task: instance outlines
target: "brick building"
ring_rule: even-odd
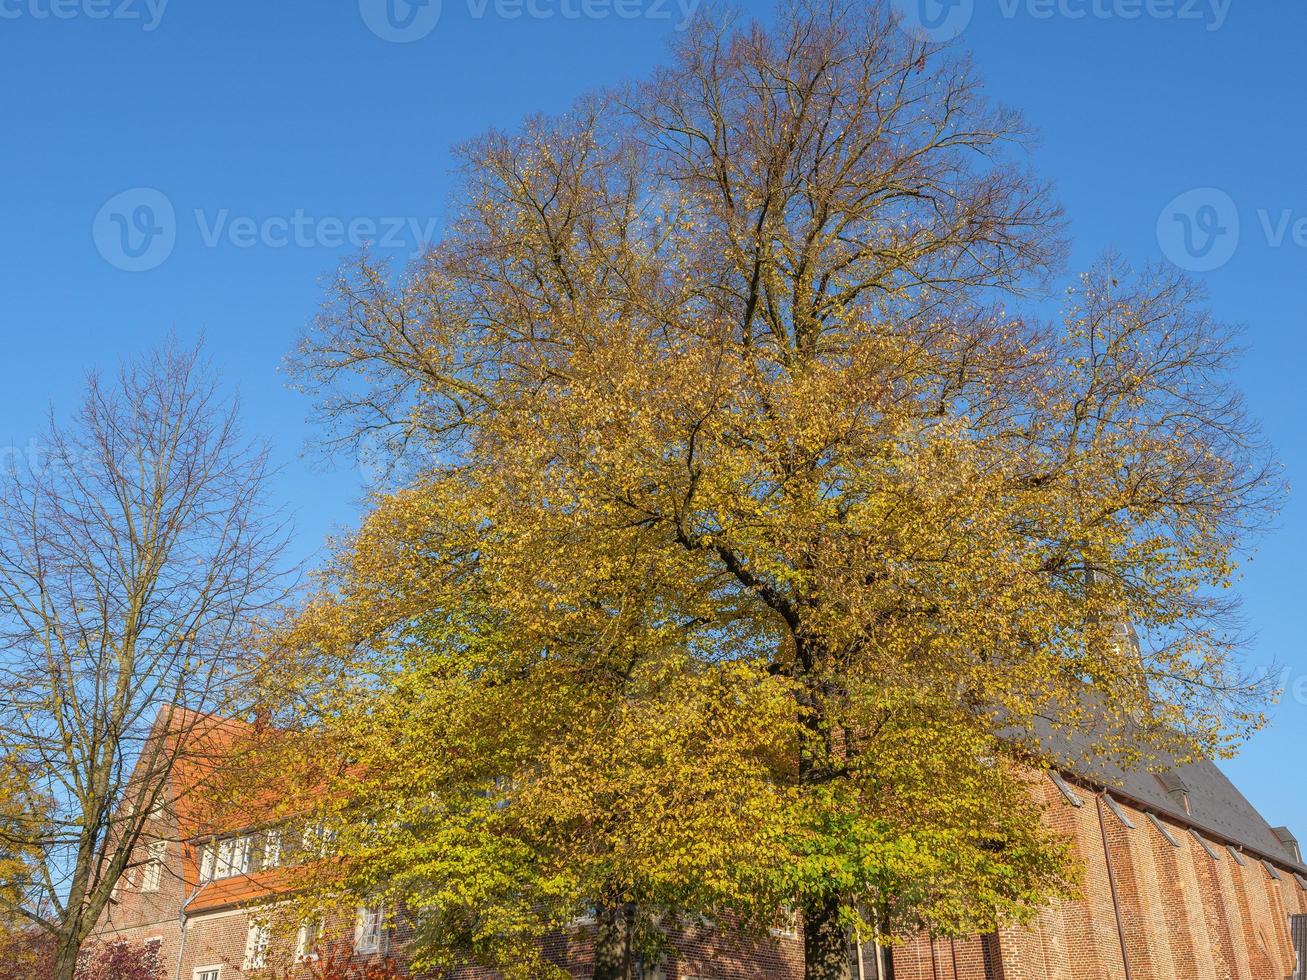
[[[1212,763],[1203,762],[1158,775],[1107,769],[1049,774],[1035,781],[1053,827],[1070,838],[1084,874],[1080,895],[1043,910],[1031,927],[965,940],[920,938],[893,951],[890,976],[903,980],[1307,980],[1307,929],[1307,868],[1291,833],[1271,827]],[[128,877],[101,925],[100,939],[160,945],[168,976],[177,980],[245,980],[271,961],[270,937],[257,912],[287,892],[287,871],[307,844],[282,827],[214,827],[205,823],[200,770],[183,765],[169,790],[173,805],[159,811],[142,846],[141,863]],[[748,937],[702,925],[682,925],[669,936],[673,953],[645,976],[653,980],[802,980],[802,952],[797,928],[776,929],[768,937]],[[341,936],[336,955],[404,958],[405,920],[382,909],[359,909],[355,923],[334,923],[325,934]],[[549,956],[577,977],[589,976],[588,924],[579,923],[547,944]],[[294,957],[318,955],[320,925],[311,925],[284,940]],[[850,950],[855,974],[869,980],[878,973],[873,949]],[[453,974],[452,980],[480,980],[488,974],[471,968]]]

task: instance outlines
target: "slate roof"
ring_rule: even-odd
[[[1157,773],[1145,770],[1127,770],[1109,760],[1082,761],[1088,756],[1087,745],[1065,732],[1044,728],[1039,739],[1055,758],[1070,760],[1066,767],[1068,774],[1110,791],[1140,808],[1168,818],[1223,842],[1245,848],[1257,857],[1268,858],[1300,875],[1307,876],[1307,867],[1281,836],[1224,774],[1215,762],[1208,760],[1174,766]],[[1186,813],[1183,794],[1187,794],[1189,808]]]
[[[1081,766],[1081,775],[1109,790],[1115,790],[1150,809],[1229,843],[1240,845],[1261,856],[1268,857],[1298,873],[1307,874],[1307,868],[1279,838],[1270,825],[1213,761],[1205,761],[1176,767],[1170,772],[1182,781],[1189,797],[1189,812],[1163,789],[1158,779],[1150,772],[1129,772],[1113,765],[1099,764],[1096,771],[1084,771],[1087,767]]]

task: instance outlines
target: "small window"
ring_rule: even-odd
[[[337,836],[336,831],[323,821],[318,821],[305,828],[302,837],[302,845],[306,854],[313,857],[330,857]]]
[[[279,867],[281,863],[282,835],[280,830],[271,830],[266,833],[264,843],[262,867],[268,869]]]
[[[148,849],[148,859],[142,874],[141,887],[141,892],[158,892],[161,884],[167,847],[167,841],[156,841],[149,844]]]
[[[296,946],[296,960],[305,961],[317,959],[318,955],[318,948],[321,930],[321,924],[319,920],[310,920],[302,923],[298,930]]]
[[[355,953],[365,954],[374,953],[381,951],[383,936],[384,914],[383,908],[379,905],[374,907],[360,907],[357,911],[354,942]]]
[[[200,880],[202,884],[213,880],[214,872],[214,864],[216,843],[210,843],[202,848],[200,863]]]
[[[1152,813],[1146,813],[1147,817],[1152,824],[1167,841],[1176,848],[1181,846],[1179,839]]]
[[[1106,806],[1121,823],[1128,829],[1135,829],[1135,825],[1117,801],[1110,796],[1104,794],[1103,799]]]
[[[213,876],[219,879],[238,876],[249,873],[253,839],[247,835],[218,841]]]
[[[1210,858],[1217,861],[1221,860],[1219,853],[1210,843],[1195,830],[1191,828],[1190,833]]]
[[[777,925],[770,930],[772,935],[779,938],[798,939],[800,934],[798,913],[793,906],[787,905],[782,908],[778,917]]]
[[[195,970],[193,976],[195,980],[221,980],[221,966],[213,966],[211,967],[202,967]]]
[[[1278,869],[1269,861],[1264,860],[1262,862],[1271,878],[1276,881],[1282,881],[1282,876]]]
[[[242,969],[246,970],[266,968],[267,964],[267,954],[270,943],[270,928],[266,922],[252,921],[249,926],[245,954]]]
[[[576,928],[583,928],[593,926],[598,923],[598,910],[596,906],[592,904],[587,904],[578,915],[573,918],[569,923],[569,927]]]
[[[1234,860],[1240,867],[1246,867],[1246,861],[1242,853],[1232,845],[1228,845],[1227,849]]]
[[[1083,806],[1083,801],[1061,775],[1055,771],[1050,771],[1049,774],[1051,780],[1071,806],[1079,808]]]

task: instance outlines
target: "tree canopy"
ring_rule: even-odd
[[[1049,732],[1132,764],[1227,751],[1257,723],[1257,683],[1240,672],[1232,586],[1240,547],[1271,511],[1279,489],[1260,440],[1228,380],[1233,335],[1205,312],[1197,287],[1166,268],[1135,271],[1111,255],[1068,290],[1061,315],[1048,323],[1040,290],[1062,255],[1060,213],[1022,161],[1020,118],[988,104],[966,58],[903,32],[882,4],[811,2],[785,5],[771,28],[729,17],[702,18],[649,80],[463,147],[464,188],[446,237],[402,277],[364,258],[340,277],[297,362],[341,439],[378,443],[396,475],[267,665],[279,692],[294,690],[304,720],[347,761],[329,798],[342,827],[335,889],[388,893],[427,913],[420,948],[439,964],[467,956],[537,976],[531,941],[593,907],[600,928],[599,976],[625,976],[633,949],[656,948],[660,915],[715,914],[762,926],[785,904],[801,911],[809,978],[847,977],[849,932],[890,942],[917,929],[969,933],[1029,914],[1073,877],[1060,842],[1046,833],[1023,774],[1051,762]]]

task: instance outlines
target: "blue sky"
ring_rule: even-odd
[[[527,113],[558,111],[588,88],[641,74],[658,60],[695,0],[431,0],[418,8],[386,0],[0,0],[0,335],[0,447],[22,453],[49,403],[65,409],[76,398],[84,371],[177,334],[186,339],[203,332],[223,375],[241,392],[248,429],[270,440],[283,467],[276,490],[296,519],[295,554],[312,561],[328,535],[355,522],[364,478],[348,460],[331,470],[301,454],[314,437],[303,398],[287,389],[280,362],[321,298],[321,281],[361,237],[389,241],[401,259],[442,220],[451,187],[449,146],[493,126],[510,127]],[[1239,0],[900,0],[911,14],[971,47],[995,97],[1023,111],[1042,136],[1032,160],[1067,208],[1075,243],[1070,268],[1080,269],[1109,245],[1138,263],[1165,257],[1199,270],[1220,317],[1246,324],[1248,355],[1238,374],[1295,486],[1307,464],[1302,378],[1307,302],[1307,101],[1303,97],[1301,39],[1307,35],[1307,5]],[[1273,725],[1225,768],[1273,823],[1289,823],[1307,840],[1307,795],[1294,775],[1307,734],[1307,668],[1298,639],[1299,565],[1307,543],[1307,510],[1295,495],[1240,584],[1256,636],[1252,662],[1281,664],[1292,693],[1274,710]],[[163,229],[140,254],[122,245]]]

